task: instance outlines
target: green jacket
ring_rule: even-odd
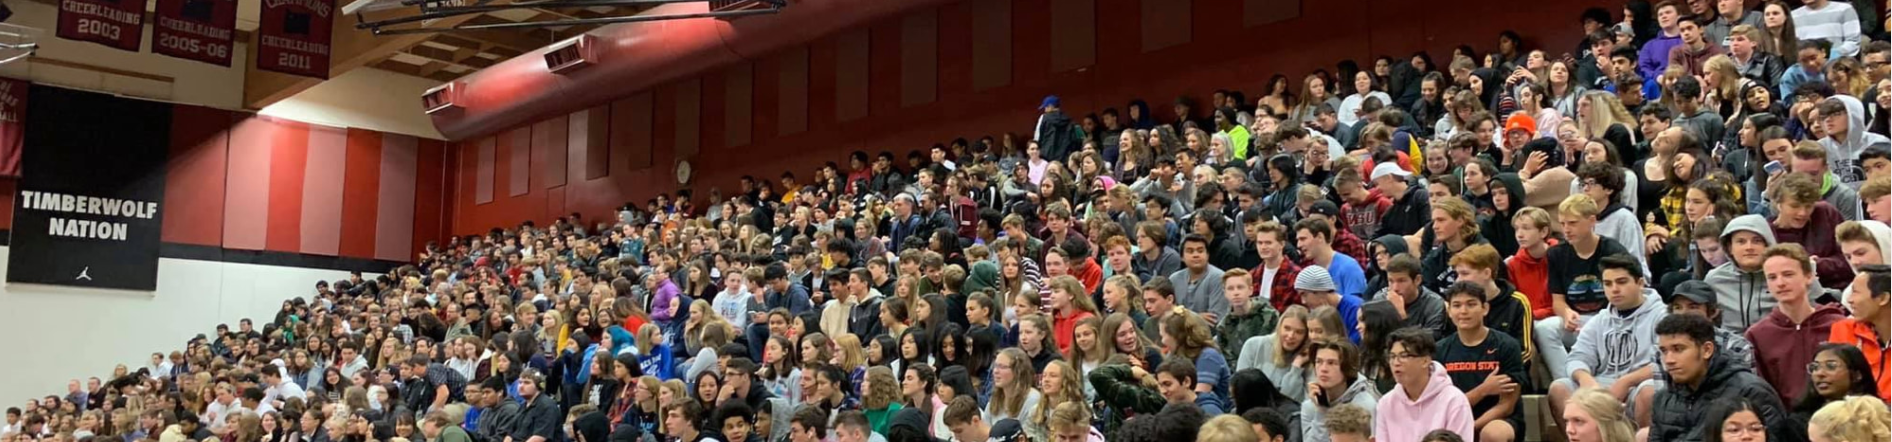
[[[1268,335],[1274,333],[1280,315],[1269,303],[1258,299],[1250,302],[1250,312],[1243,314],[1231,312],[1227,318],[1223,318],[1217,326],[1216,344],[1230,360],[1239,360],[1242,346],[1251,337]]]
[[[1101,429],[1107,440],[1114,439],[1117,429],[1131,416],[1155,414],[1167,404],[1167,400],[1156,390],[1143,387],[1135,377],[1129,365],[1121,364],[1101,366],[1089,372],[1088,377],[1096,393],[1096,400],[1104,405],[1098,409],[1099,419],[1103,424]]]

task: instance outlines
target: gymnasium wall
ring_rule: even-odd
[[[1374,57],[1387,54],[1403,61],[1415,51],[1429,51],[1437,63],[1448,63],[1452,47],[1469,43],[1482,52],[1494,49],[1498,31],[1511,28],[1526,36],[1528,47],[1545,47],[1554,55],[1572,51],[1580,39],[1577,15],[1590,5],[1617,8],[1619,3],[1591,0],[1521,4],[1498,0],[1427,1],[1411,0],[1044,0],[966,0],[865,26],[634,94],[611,103],[452,143],[450,233],[465,234],[579,211],[589,219],[605,219],[616,206],[689,186],[701,197],[714,185],[733,192],[738,177],[747,174],[772,180],[787,169],[805,177],[825,161],[842,162],[850,150],[908,152],[958,137],[1030,131],[1043,95],[1061,95],[1066,111],[1080,114],[1125,105],[1132,97],[1150,101],[1159,120],[1172,120],[1168,104],[1181,94],[1203,100],[1216,88],[1235,88],[1256,99],[1269,76],[1280,73],[1295,79],[1349,57],[1370,68]],[[689,185],[676,182],[675,164],[688,159],[696,172]]]

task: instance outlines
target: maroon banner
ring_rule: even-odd
[[[335,0],[264,0],[257,35],[258,53],[256,62],[258,69],[324,79],[329,78],[331,34]]]
[[[25,128],[24,121],[30,82],[22,80],[0,78],[0,176],[17,177],[21,174],[22,155]]]
[[[59,10],[57,36],[67,39],[92,42],[118,49],[137,52],[141,48],[146,0],[58,0]]]
[[[237,12],[237,0],[158,0],[153,29],[154,43],[151,51],[155,53],[227,67],[231,65]]]

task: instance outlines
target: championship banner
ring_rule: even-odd
[[[0,176],[17,178],[20,174],[25,129],[24,124],[30,81],[0,78]]]
[[[158,252],[161,239],[161,211],[173,105],[40,85],[28,92],[35,109],[25,117],[26,130],[24,160],[28,172],[18,182],[7,270],[9,282],[152,291],[157,287]]]
[[[329,78],[331,34],[335,0],[263,0],[260,22],[257,34],[258,53],[256,62],[258,69],[295,75],[325,79]]]
[[[237,12],[237,0],[158,0],[153,29],[154,43],[151,51],[155,53],[227,67],[231,65]]]
[[[142,39],[146,0],[58,0],[59,11],[56,35],[61,38],[92,42],[118,49],[139,52]]]

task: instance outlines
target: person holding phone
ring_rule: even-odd
[[[1303,442],[1330,442],[1331,438],[1325,424],[1327,413],[1339,404],[1353,404],[1365,410],[1375,410],[1381,395],[1372,380],[1359,375],[1360,358],[1357,347],[1342,337],[1338,336],[1313,343],[1312,350],[1315,375],[1307,387],[1307,398],[1302,402],[1301,409]]]

